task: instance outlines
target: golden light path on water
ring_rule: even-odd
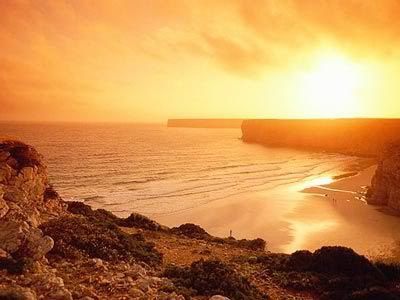
[[[317,220],[313,219],[308,222],[306,221],[291,221],[291,226],[290,226],[294,233],[293,235],[293,239],[290,244],[285,247],[284,250],[285,253],[292,253],[297,250],[304,248],[304,245],[308,238],[314,234],[332,229],[339,224],[335,221],[331,220]]]
[[[323,185],[327,185],[333,183],[334,181],[333,177],[325,176],[324,177],[320,177],[307,181],[302,184],[302,189],[310,188],[311,187],[315,187]]]
[[[308,239],[312,236],[318,233],[325,232],[332,229],[339,224],[333,219],[328,220],[324,220],[322,216],[316,216],[312,218],[307,218],[295,219],[291,218],[288,220],[290,224],[290,228],[292,231],[292,241],[282,249],[286,253],[291,253],[299,249],[303,249]],[[321,187],[325,185],[329,185],[335,181],[332,176],[324,176],[320,177],[317,177],[299,184],[294,188],[299,192],[310,188],[317,187]]]

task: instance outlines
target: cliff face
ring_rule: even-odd
[[[377,156],[383,149],[386,144],[400,138],[398,134],[400,131],[400,120],[390,119],[324,119],[318,120],[244,120],[242,124],[242,137],[243,141],[248,142],[260,143],[265,145],[279,147],[290,147],[328,151],[363,156]]]
[[[53,191],[49,183],[45,166],[42,163],[42,157],[31,147],[18,141],[2,141],[0,144],[0,252],[9,254],[15,257],[30,257],[35,259],[39,259],[49,251],[51,250],[53,243],[52,239],[43,235],[42,231],[38,227],[39,225],[53,216],[57,216],[63,213],[64,207],[58,194]]]
[[[367,199],[368,203],[378,205],[386,205],[396,210],[400,210],[400,142],[395,144],[389,144],[382,153],[380,157],[380,161],[369,190]]]
[[[46,169],[42,162],[42,158],[34,148],[20,142],[14,141],[5,141],[0,143],[0,221],[15,220],[24,221],[33,226],[37,226],[52,216],[60,214],[63,210],[58,194],[53,190],[49,182]]]

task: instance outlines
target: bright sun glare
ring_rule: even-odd
[[[310,71],[303,75],[301,82],[302,98],[306,102],[308,112],[314,116],[321,117],[348,117],[356,114],[359,103],[358,95],[363,81],[363,75],[360,66],[343,57],[337,56],[325,56],[317,60],[315,66]]]

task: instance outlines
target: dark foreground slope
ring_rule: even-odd
[[[0,203],[1,207],[0,224],[0,299],[66,299],[158,299],[162,300],[205,299],[217,300],[300,299],[336,299],[340,300],[371,299],[399,299],[400,270],[398,266],[375,263],[349,249],[341,247],[325,247],[312,253],[307,251],[299,251],[291,255],[270,253],[265,251],[266,243],[262,240],[241,240],[214,237],[195,224],[184,224],[175,228],[165,227],[144,216],[134,213],[127,218],[120,218],[105,210],[94,210],[81,202],[64,202],[48,182],[46,170],[36,150],[20,142],[4,141],[0,143],[0,169],[3,175],[0,180]]]
[[[382,150],[387,143],[400,139],[400,119],[310,119],[306,120],[244,120],[242,124],[242,139],[246,142],[258,143],[270,146],[281,147],[290,147],[320,150],[330,152],[337,152],[362,156],[377,156]]]

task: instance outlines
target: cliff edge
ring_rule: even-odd
[[[49,182],[45,165],[42,163],[42,158],[35,149],[21,142],[15,141],[2,141],[0,144],[0,252],[5,253],[17,258],[24,257],[30,257],[35,259],[39,259],[45,255],[52,247],[53,241],[50,237],[44,236],[42,232],[37,226],[53,217],[60,216],[65,210],[65,206],[58,195],[53,189]]]
[[[303,119],[293,120],[244,120],[242,124],[242,140],[245,142],[258,143],[275,147],[288,147],[302,149],[309,149],[321,151],[334,152],[360,156],[375,157],[379,155],[387,143],[397,140],[400,129],[400,119]]]
[[[400,211],[400,142],[388,144],[380,156],[378,167],[375,174],[372,179],[371,186],[368,192],[367,198],[368,204],[381,205],[385,205],[396,210]]]

